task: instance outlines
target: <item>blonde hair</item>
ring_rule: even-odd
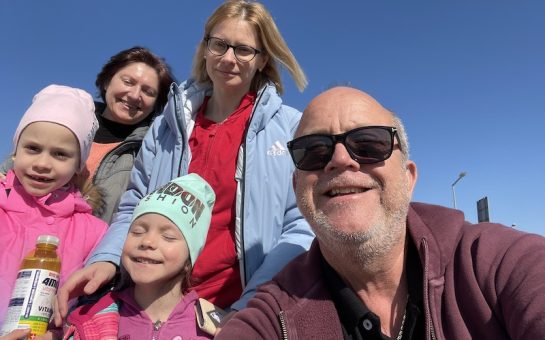
[[[104,190],[100,187],[94,184],[91,179],[87,167],[80,173],[75,173],[71,180],[73,184],[80,192],[84,200],[90,205],[95,216],[101,216],[106,208],[105,195]]]
[[[206,62],[204,58],[206,46],[206,39],[214,27],[226,19],[241,19],[247,22],[254,28],[263,47],[263,53],[269,57],[267,63],[263,69],[255,74],[250,87],[251,91],[256,92],[269,82],[273,82],[279,94],[283,94],[283,89],[278,62],[287,69],[294,80],[298,89],[302,92],[308,83],[304,73],[279,31],[272,17],[265,7],[261,3],[242,0],[229,0],[216,9],[213,14],[209,17],[205,25],[203,40],[199,44],[194,57],[192,74],[195,80],[200,83],[210,83],[211,80],[206,71]]]

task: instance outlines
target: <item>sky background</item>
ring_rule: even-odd
[[[476,201],[488,196],[490,219],[522,230],[545,235],[545,164],[543,134],[545,122],[545,1],[465,1],[344,1],[326,1],[267,0],[262,2],[268,7],[285,39],[308,76],[309,85],[303,93],[298,92],[292,80],[285,73],[283,78],[286,89],[283,102],[302,111],[313,96],[336,84],[348,84],[368,92],[386,107],[396,112],[405,123],[411,146],[411,158],[417,163],[419,176],[413,200],[449,206],[453,205],[452,184],[463,170],[468,174],[455,186],[457,207],[465,213],[468,221],[477,222]],[[126,0],[60,1],[0,0],[0,101],[2,109],[0,156],[6,158],[12,151],[12,137],[21,115],[30,104],[34,94],[50,83],[81,87],[96,96],[95,76],[111,55],[135,45],[146,46],[167,60],[178,80],[185,80],[189,75],[195,47],[202,38],[204,22],[221,1],[146,1]]]

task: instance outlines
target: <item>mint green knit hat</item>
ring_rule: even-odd
[[[142,198],[134,210],[131,223],[140,216],[149,213],[154,213],[162,215],[172,221],[181,231],[188,245],[191,263],[194,264],[201,251],[204,246],[209,228],[211,219],[212,210],[215,200],[215,194],[211,186],[202,178],[196,174],[192,173],[187,175],[176,178]]]

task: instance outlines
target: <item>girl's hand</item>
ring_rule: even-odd
[[[26,328],[28,329],[17,329],[4,336],[0,337],[0,340],[9,340],[26,339],[29,334],[30,334],[30,328]]]
[[[54,310],[54,319],[56,327],[61,327],[63,318],[67,317],[68,311],[68,301],[73,298],[83,295],[89,295],[93,293],[99,288],[113,279],[116,273],[116,267],[113,263],[107,262],[96,262],[73,273],[58,290],[56,304]]]

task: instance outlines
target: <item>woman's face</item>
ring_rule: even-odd
[[[267,57],[262,53],[257,54],[251,61],[245,62],[238,61],[235,56],[233,48],[228,48],[227,52],[221,56],[214,55],[206,47],[204,57],[206,60],[206,70],[213,84],[215,91],[217,89],[229,92],[245,93],[249,91],[252,80],[256,72],[264,67],[267,61]],[[221,39],[228,44],[234,46],[245,45],[260,50],[264,49],[259,42],[257,34],[252,26],[246,21],[239,19],[227,19],[216,25],[211,31],[209,36]]]
[[[153,110],[157,99],[159,88],[159,77],[155,69],[142,62],[136,62],[127,65],[114,74],[112,78],[105,88],[106,92],[105,96],[106,106],[103,116],[108,119],[116,122],[128,125],[133,125],[138,123],[145,119]]]

